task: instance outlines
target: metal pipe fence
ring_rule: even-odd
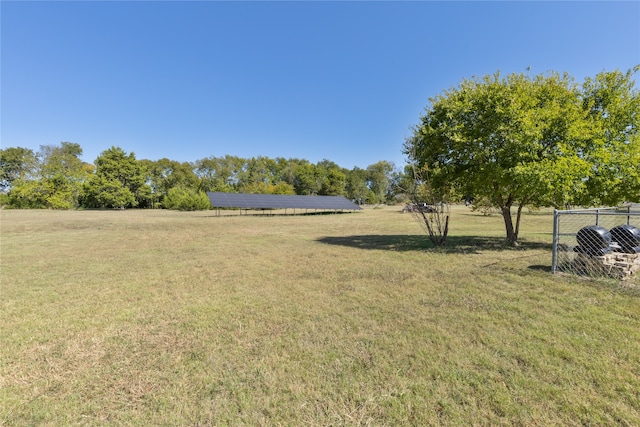
[[[636,205],[623,208],[607,208],[554,211],[552,262],[552,271],[592,277],[610,277],[638,281],[640,276],[640,208]]]

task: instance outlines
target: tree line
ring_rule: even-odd
[[[380,161],[365,168],[346,169],[329,160],[312,163],[303,159],[259,156],[248,159],[230,155],[204,158],[193,162],[180,162],[164,158],[158,160],[136,159],[135,154],[114,146],[102,152],[92,165],[81,160],[82,148],[78,143],[62,142],[58,145],[43,145],[38,152],[22,147],[11,147],[0,150],[0,205],[11,208],[37,208],[60,209],[89,208],[162,208],[186,210],[206,209],[210,207],[206,192],[211,191],[265,194],[316,195],[342,195],[360,204],[389,203],[396,195],[397,183],[403,176],[390,161]]]

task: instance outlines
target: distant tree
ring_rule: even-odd
[[[379,203],[385,203],[390,195],[392,194],[392,184],[393,182],[392,177],[394,170],[394,165],[388,161],[381,161],[368,166],[365,174],[367,181],[368,187],[375,199],[370,202]]]
[[[85,191],[85,196],[84,203],[85,207],[96,208],[115,208],[124,209],[128,207],[133,207],[137,206],[136,198],[131,189],[125,186],[118,179],[111,179],[105,175],[97,174],[86,184]]]
[[[296,194],[293,185],[283,181],[281,181],[274,185],[271,185],[269,189],[269,194],[291,195],[295,195]]]
[[[269,190],[269,184],[261,181],[256,182],[249,182],[241,185],[239,189],[239,193],[254,194],[268,194]]]
[[[5,192],[10,190],[12,183],[19,179],[27,180],[34,177],[38,162],[35,153],[30,149],[19,147],[9,147],[5,149],[0,149],[0,192]]]
[[[79,144],[70,142],[63,142],[58,146],[42,146],[39,154],[41,163],[41,176],[44,181],[52,183],[53,192],[50,194],[48,203],[50,207],[59,208],[74,208],[78,206],[83,184],[93,173],[93,166],[83,162],[80,158],[83,152],[82,148]]]
[[[292,158],[288,159],[280,157],[273,159],[261,156],[244,159],[226,155],[223,159],[214,157],[195,161],[195,172],[200,180],[201,188],[206,191],[269,193],[277,191],[287,194],[291,192],[290,188],[294,188],[294,194],[305,195],[311,194],[334,195],[343,194],[346,178],[344,170],[334,163],[328,160],[324,160],[315,165],[306,160]]]
[[[145,204],[151,197],[151,188],[145,183],[145,171],[142,163],[137,161],[133,152],[129,154],[119,147],[112,147],[99,155],[95,162],[96,168],[95,175],[85,183],[83,204],[87,207],[110,208],[127,208]]]
[[[396,190],[396,196],[400,201],[404,202],[408,202],[413,191],[416,185],[416,178],[414,177],[414,173],[412,165],[405,165],[402,171],[398,173],[395,184]]]
[[[49,208],[48,202],[50,193],[51,195],[54,190],[52,183],[36,179],[30,180],[17,180],[15,185],[8,194],[6,200],[9,207],[20,209],[44,209]]]
[[[140,164],[142,165],[146,175],[146,183],[151,189],[153,196],[151,200],[161,202],[171,188],[180,187],[194,190],[198,190],[200,181],[194,171],[194,167],[191,163],[185,162],[182,163],[164,158],[156,161],[144,160],[140,160]]]
[[[317,195],[322,187],[322,183],[318,174],[316,166],[305,160],[297,164],[294,169],[295,179],[293,184],[297,195]]]
[[[150,208],[162,208],[161,201],[166,194],[166,191],[163,191],[164,187],[162,183],[163,179],[162,174],[162,168],[157,165],[155,161],[143,159],[138,161],[143,171],[144,180],[149,189],[149,194],[145,204]]]
[[[276,159],[274,159],[264,156],[260,156],[259,158],[261,161],[262,165],[261,165],[266,175],[266,179],[270,184],[274,184],[280,181],[279,172],[282,165],[279,165]]]
[[[295,190],[292,185],[285,182],[281,182],[276,184],[267,184],[263,182],[254,182],[242,186],[240,190],[241,193],[252,194],[272,194],[291,195],[295,195]]]
[[[200,189],[203,191],[209,191],[232,192],[237,191],[240,172],[244,166],[245,160],[235,156],[227,155],[223,157],[213,157],[197,160],[195,163],[195,173],[200,181]]]
[[[521,74],[512,74],[504,78],[497,73],[480,79],[464,80],[459,86],[433,98],[411,137],[407,139],[404,151],[415,166],[428,172],[432,183],[438,191],[452,191],[473,196],[500,210],[504,219],[507,241],[517,246],[521,213],[524,206],[561,206],[586,194],[589,181],[610,165],[599,138],[601,121],[588,118],[579,88],[568,75],[551,74],[531,77]],[[634,139],[625,136],[629,147],[634,145]],[[512,207],[516,207],[515,222],[512,216]],[[609,186],[614,183],[609,179],[605,179]]]
[[[316,173],[320,186],[318,193],[320,195],[329,195],[334,196],[343,195],[344,193],[346,182],[346,176],[342,169],[335,163],[326,159],[324,159],[316,164]]]
[[[293,187],[295,181],[294,166],[298,159],[288,159],[281,157],[277,157],[274,161],[274,177],[273,182],[277,183],[282,182],[289,184]]]
[[[80,158],[82,150],[79,144],[68,142],[62,142],[59,146],[49,145],[42,145],[37,155],[35,165],[28,174],[23,174],[23,178],[13,181],[12,188],[8,196],[8,204],[13,207],[28,208],[70,209],[78,206],[83,184],[90,176],[93,170],[92,166],[83,162]]]
[[[275,175],[275,182],[284,182],[290,185],[294,188],[294,194],[299,184],[297,174],[297,170],[300,165],[310,163],[306,160],[294,158],[285,159],[281,157],[275,159],[276,164]]]
[[[358,167],[354,167],[353,169],[347,172],[346,176],[345,189],[346,197],[359,204],[365,203],[369,190],[367,185],[366,170],[362,169]]]
[[[257,183],[270,184],[274,178],[273,173],[275,169],[275,161],[269,158],[260,156],[247,159],[238,174],[238,187],[240,188],[250,186]]]

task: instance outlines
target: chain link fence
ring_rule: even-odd
[[[592,277],[608,277],[640,282],[640,205],[635,204],[622,208],[608,208],[555,211],[554,218],[552,269],[554,273],[560,272]]]

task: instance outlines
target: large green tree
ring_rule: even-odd
[[[640,66],[624,73],[617,71],[600,73],[594,78],[587,78],[583,84],[582,93],[583,105],[594,130],[591,150],[585,152],[587,159],[593,166],[586,183],[586,192],[579,202],[588,205],[614,205],[622,201],[640,202],[640,97],[633,78],[634,74],[640,70]]]
[[[127,154],[121,147],[113,147],[102,152],[95,161],[96,170],[94,175],[85,183],[83,204],[87,207],[98,208],[118,208],[122,209],[146,204],[151,197],[151,188],[145,182],[146,174],[142,163],[137,160],[133,152]]]
[[[460,194],[472,195],[477,201],[499,209],[504,219],[507,241],[517,245],[521,213],[524,206],[561,206],[589,195],[589,179],[610,166],[610,155],[603,147],[602,134],[612,130],[611,126],[584,107],[593,104],[587,91],[583,92],[570,76],[553,73],[532,77],[522,74],[513,74],[503,77],[497,74],[465,80],[458,86],[432,98],[412,135],[405,143],[404,152],[415,166],[427,170],[432,186],[441,189],[452,189]],[[626,129],[628,134],[620,138],[628,149],[637,147],[636,128],[626,117],[617,127]],[[637,97],[627,85],[625,94]],[[606,185],[613,185],[610,179],[605,179]],[[621,193],[611,200],[621,199]]]
[[[319,195],[327,195],[336,196],[343,195],[344,193],[346,182],[346,175],[340,167],[335,163],[326,159],[324,159],[316,164],[316,174],[318,177],[320,185],[318,192]]]
[[[369,200],[370,203],[384,203],[390,200],[393,196],[394,171],[395,167],[391,162],[383,160],[368,166],[366,170],[366,174],[367,184],[370,191],[370,197],[372,196],[373,200]]]
[[[195,172],[200,181],[200,189],[203,191],[210,191],[233,192],[237,190],[239,175],[245,163],[244,159],[236,156],[227,155],[223,157],[211,157],[198,160],[195,163]]]
[[[165,158],[156,161],[144,160],[139,161],[146,176],[146,183],[151,189],[151,207],[157,207],[156,202],[162,203],[171,188],[176,188],[189,189],[195,191],[199,189],[200,180],[194,172],[194,166],[188,162],[179,162]]]
[[[238,174],[238,185],[240,189],[246,186],[251,186],[255,184],[260,183],[267,185],[272,182],[273,176],[272,171],[276,162],[268,157],[258,156],[247,159]]]
[[[317,172],[316,166],[306,160],[301,160],[294,166],[294,182],[293,184],[297,195],[317,195],[320,190],[321,190],[322,186],[321,178]]]
[[[38,163],[36,156],[32,149],[20,147],[9,147],[5,149],[0,149],[0,191],[5,192],[10,190],[13,182],[19,179],[27,180],[33,177]]]
[[[93,170],[92,166],[83,162],[80,158],[82,154],[82,149],[79,144],[68,142],[62,142],[59,146],[53,145],[43,145],[35,156],[36,160],[35,164],[26,168],[29,172],[22,172],[19,178],[13,181],[8,197],[9,205],[20,208],[38,208],[67,209],[74,208],[78,206],[83,184],[90,177]],[[31,164],[32,160],[26,153],[27,164]]]
[[[54,190],[48,197],[48,204],[52,207],[67,209],[77,207],[82,190],[83,183],[90,177],[93,172],[93,166],[83,162],[80,158],[83,152],[82,148],[79,144],[70,142],[61,142],[60,146],[42,146],[39,154],[41,162],[41,175],[43,180],[52,184]]]
[[[367,185],[367,171],[356,166],[346,173],[345,191],[346,197],[358,204],[364,204],[367,200],[370,191]]]

